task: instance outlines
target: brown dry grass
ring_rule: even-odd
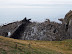
[[[13,47],[12,46],[12,45],[17,47],[20,47],[21,50],[23,50],[23,48],[29,50],[30,48],[30,53],[32,50],[33,52],[35,48],[37,50],[36,53],[34,51],[34,54],[39,54],[37,53],[39,52],[43,52],[44,50],[45,54],[47,54],[48,52],[48,51],[51,51],[51,52],[49,52],[49,53],[53,54],[51,53],[52,52],[53,52],[54,50],[55,54],[56,54],[56,52],[59,54],[72,54],[72,40],[68,40],[60,41],[39,41],[25,40],[20,40],[9,38],[4,37],[0,36],[0,42],[1,40],[0,44],[0,48],[2,48],[6,50],[7,51],[12,48],[8,47],[9,46]],[[6,43],[7,41],[7,45]],[[11,45],[10,46],[10,44],[11,44]],[[16,45],[17,43],[17,46]],[[2,47],[2,45],[3,45],[3,46]],[[32,54],[32,53],[31,52],[31,54]]]

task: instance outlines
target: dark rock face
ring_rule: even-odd
[[[22,34],[26,28],[26,27],[28,24],[29,22],[30,24],[29,20],[27,20],[26,18],[22,20],[22,24],[16,29],[10,37],[10,38],[19,39],[21,39],[19,38],[23,35]]]
[[[64,25],[68,25],[66,27],[69,38],[70,39],[72,39],[72,11],[70,10],[66,15],[64,19],[66,24]]]
[[[50,22],[49,18],[48,20],[47,18],[46,21],[41,23],[33,22],[28,21],[32,19],[26,19],[26,18],[21,21],[16,22],[5,25],[1,27],[0,28],[0,35],[4,36],[8,36],[8,32],[11,32],[10,38],[18,39],[27,40],[47,40],[52,41],[57,40],[61,41],[60,40],[68,39],[72,39],[72,11],[69,11],[65,16],[65,18],[63,19],[58,19],[63,22],[62,23],[62,24],[54,22]]]

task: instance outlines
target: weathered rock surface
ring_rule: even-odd
[[[72,11],[70,10],[65,16],[65,17],[63,21],[66,21],[63,23],[65,26],[65,30],[67,33],[69,37],[69,39],[72,39]]]
[[[22,22],[23,20],[22,21],[17,21],[17,22],[9,23],[10,24],[4,25],[4,26],[0,27],[0,35],[5,36],[6,37],[8,34],[9,31],[11,34],[10,37],[15,38],[15,39],[22,39],[22,40],[49,40],[49,41],[54,41],[54,40],[64,40],[64,39],[72,39],[72,11],[70,10],[65,16],[64,19],[59,19],[60,21],[62,21],[62,24],[59,23],[56,23],[56,22],[50,22],[50,20],[48,19],[45,22],[42,22],[42,23],[37,23],[37,22],[29,22],[28,24],[27,21]],[[18,37],[19,36],[19,38],[15,38],[15,37]],[[24,25],[22,25],[24,23]],[[23,30],[22,28],[24,28]],[[17,33],[15,31],[17,31]],[[13,34],[13,37],[12,37]],[[16,35],[16,34],[18,34]],[[20,34],[22,34],[20,35]],[[25,23],[26,22],[26,23]],[[22,26],[21,25],[22,25]],[[21,27],[20,26],[21,26]],[[20,28],[19,27],[20,27]],[[22,30],[21,30],[22,29]]]

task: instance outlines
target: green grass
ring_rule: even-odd
[[[39,41],[25,40],[20,40],[9,38],[4,37],[0,36],[0,54],[72,54],[72,40],[70,39],[71,40],[57,41]]]

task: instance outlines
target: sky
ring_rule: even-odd
[[[0,8],[36,8],[34,7],[44,8],[42,6],[48,5],[51,4],[49,5],[54,4],[72,4],[72,0],[0,0]]]
[[[18,21],[23,19],[24,17],[31,18],[33,22],[34,21],[43,22],[44,20],[48,18],[49,19],[53,21],[59,22],[58,19],[59,18],[64,18],[65,14],[70,10],[72,10],[72,0],[0,0],[0,24],[9,23],[14,21]]]

